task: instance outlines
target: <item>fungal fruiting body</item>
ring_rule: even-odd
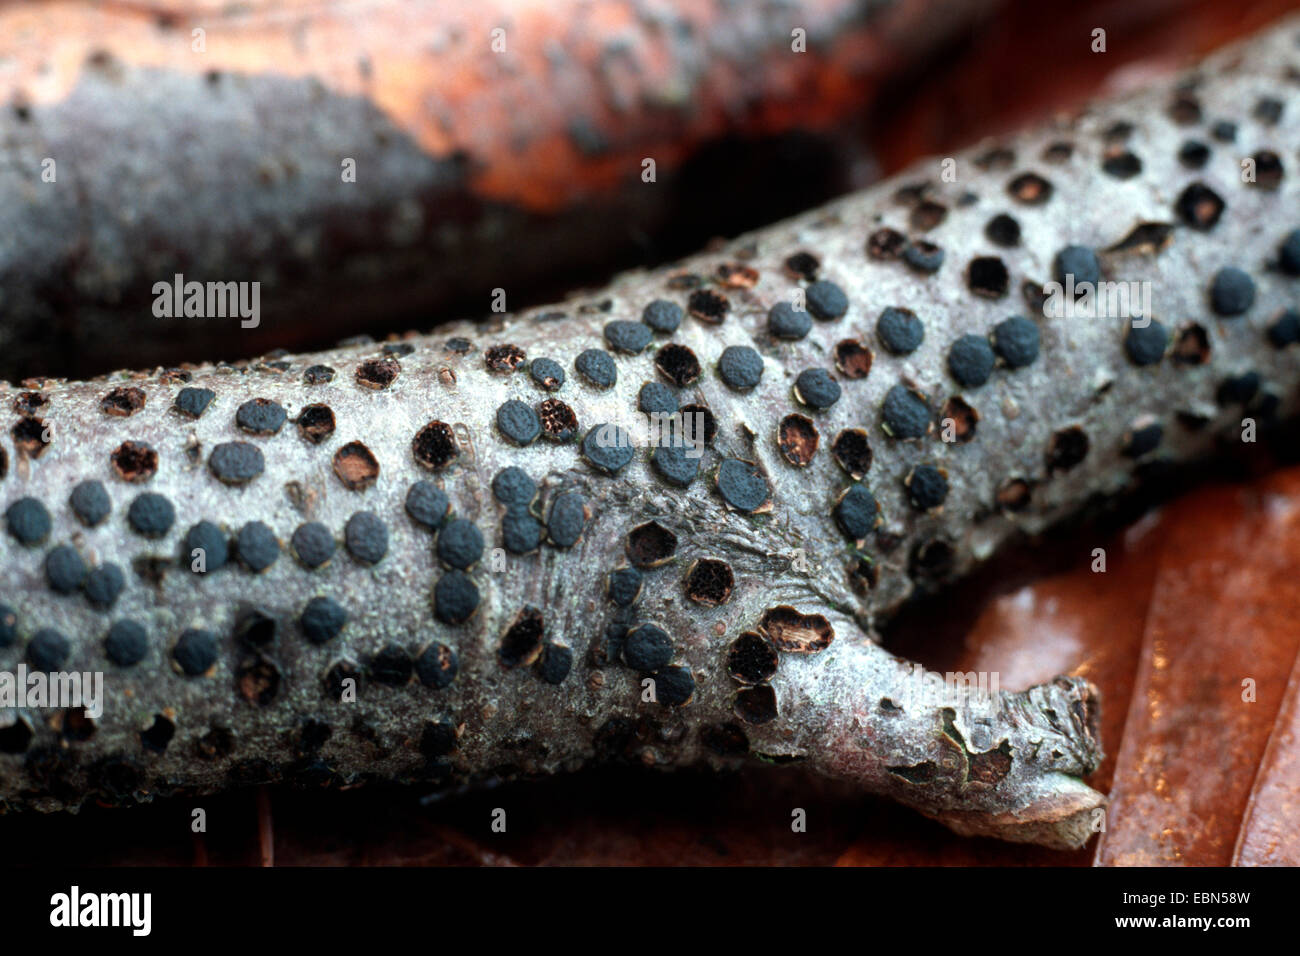
[[[449,326],[430,336],[242,365],[163,370],[88,382],[29,381],[5,391],[0,671],[104,672],[100,716],[31,704],[0,716],[0,798],[9,809],[74,807],[89,797],[118,802],[275,778],[314,784],[381,778],[436,783],[574,769],[593,760],[629,759],[649,765],[790,760],[901,800],[960,832],[1076,847],[1095,829],[1105,799],[1081,781],[1100,761],[1096,693],[1085,680],[1065,677],[1018,693],[982,681],[953,691],[872,643],[872,630],[905,600],[968,570],[1019,534],[1046,529],[1095,496],[1117,493],[1296,407],[1300,188],[1286,162],[1297,153],[1296,20],[1206,62],[1194,78],[1105,105],[1077,119],[957,157],[955,183],[935,164],[661,271],[624,275],[593,296],[485,324]],[[1234,143],[1209,145],[1206,124],[1224,116],[1238,121]],[[1149,310],[1112,308],[1117,283],[1130,283]]]

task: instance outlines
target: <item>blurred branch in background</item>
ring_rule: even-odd
[[[465,3],[376,0],[111,3],[57,2],[0,5],[0,377],[83,374],[189,360],[248,357],[273,348],[329,344],[343,335],[429,326],[460,311],[487,313],[493,288],[504,288],[511,310],[626,265],[685,253],[711,235],[733,232],[804,209],[853,186],[860,119],[885,80],[932,53],[995,4],[992,0],[795,0],[779,4],[623,0]],[[261,325],[244,331],[229,319],[160,319],[151,312],[154,284],[179,273],[198,281],[261,281]],[[41,177],[52,158],[57,181]]]

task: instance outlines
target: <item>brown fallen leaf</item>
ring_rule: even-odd
[[[1300,837],[1295,824],[1300,817],[1300,656],[1298,656],[1287,689],[1283,705],[1256,777],[1233,857],[1233,865],[1277,865],[1300,866]]]
[[[1108,826],[1096,851],[1101,865],[1229,865],[1253,785],[1279,713],[1300,642],[1295,624],[1300,602],[1300,472],[1288,471],[1246,487],[1209,489],[1177,503],[1169,511],[1140,664],[1116,768]]]

